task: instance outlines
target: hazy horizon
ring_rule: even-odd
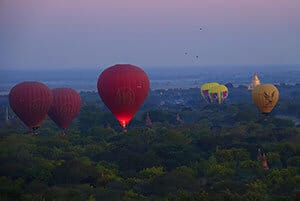
[[[151,89],[182,88],[190,88],[197,87],[206,82],[219,82],[224,84],[228,83],[232,83],[236,85],[246,85],[251,82],[254,72],[257,72],[262,83],[275,83],[300,84],[300,65],[295,65],[287,66],[285,65],[274,68],[271,66],[258,66],[236,67],[232,66],[206,67],[174,67],[170,71],[171,67],[151,68],[143,68],[148,75]],[[34,70],[30,69],[16,70],[0,70],[0,94],[7,94],[12,87],[19,82],[28,81],[39,81],[47,84],[50,88],[63,87],[68,87],[73,88],[79,91],[97,91],[96,85],[98,77],[105,68],[96,68],[94,69],[77,69],[73,70],[67,69],[44,69]]]

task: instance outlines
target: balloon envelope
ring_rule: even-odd
[[[82,103],[80,95],[74,90],[70,88],[56,88],[52,90],[53,98],[53,100],[50,109],[48,113],[49,116],[60,128],[65,129],[77,115],[79,113]]]
[[[228,88],[224,85],[220,85],[213,87],[209,89],[209,96],[213,103],[215,101],[219,103],[219,104],[223,103],[228,96]]]
[[[209,96],[209,89],[213,87],[218,86],[219,84],[215,82],[209,82],[211,83],[206,83],[201,86],[201,91],[200,89],[202,97],[209,103],[212,102],[212,101]]]
[[[40,126],[46,117],[51,105],[52,101],[52,94],[50,89],[45,85],[41,83],[37,82],[23,82],[14,86],[11,90],[9,94],[9,102],[12,109],[15,113],[28,127],[30,129],[36,128]]]
[[[139,67],[128,64],[118,64],[108,68],[101,73],[98,80],[97,86],[99,95],[105,104],[114,115],[124,129],[133,117],[137,110],[142,105],[148,94],[150,85],[148,77],[146,73]]]
[[[277,103],[279,98],[279,92],[277,88],[272,84],[260,84],[253,89],[252,94],[252,99],[254,103],[260,111],[260,112],[265,113],[270,113]]]

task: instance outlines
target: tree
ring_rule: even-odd
[[[142,178],[148,179],[152,179],[154,178],[162,175],[165,174],[164,168],[160,166],[161,167],[155,167],[143,169],[143,170],[138,173],[142,176]]]

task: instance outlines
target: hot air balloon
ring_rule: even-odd
[[[114,115],[119,122],[122,127],[124,132],[126,131],[126,127],[146,98],[148,94],[150,85],[148,77],[146,73],[139,67],[128,64],[118,64],[108,68],[101,73],[98,79],[97,87],[99,95],[105,104]]]
[[[217,85],[219,86],[215,86],[209,89],[209,96],[211,100],[211,102],[215,102],[215,101],[219,103],[219,104],[223,103],[228,96],[228,88],[224,85]]]
[[[45,85],[39,82],[23,82],[16,85],[10,90],[9,97],[9,102],[12,109],[15,113],[27,126],[32,132],[39,128],[43,121],[46,117],[51,105],[52,101],[52,93],[50,89]]]
[[[53,99],[50,109],[48,113],[49,117],[62,129],[63,129],[63,135],[65,135],[65,130],[72,120],[76,117],[80,110],[82,104],[80,95],[74,90],[70,88],[54,88],[56,89],[52,89]]]
[[[208,102],[206,103],[210,103],[211,101],[209,96],[209,92],[208,94],[210,88],[220,85],[218,83],[214,82],[209,82],[211,83],[206,83],[201,86],[201,94],[203,98]]]
[[[261,113],[266,114],[270,113],[277,103],[279,98],[279,92],[277,88],[272,84],[261,84],[257,86],[252,90],[252,98],[254,103],[260,111]]]

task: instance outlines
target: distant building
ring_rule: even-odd
[[[261,159],[262,161],[262,165],[264,170],[268,170],[269,168],[267,161],[267,158],[265,154],[263,154]]]
[[[256,72],[255,74],[254,72],[253,78],[251,83],[248,87],[248,90],[253,90],[256,86],[261,84],[259,79]]]
[[[178,113],[176,116],[176,120],[181,123],[183,123],[183,121]]]
[[[151,126],[152,124],[151,118],[150,117],[148,112],[146,118],[145,122],[146,126]]]
[[[267,157],[266,157],[265,153],[261,153],[261,151],[262,150],[258,149],[257,158],[259,160],[261,160],[263,169],[266,170],[268,170],[269,169]]]

